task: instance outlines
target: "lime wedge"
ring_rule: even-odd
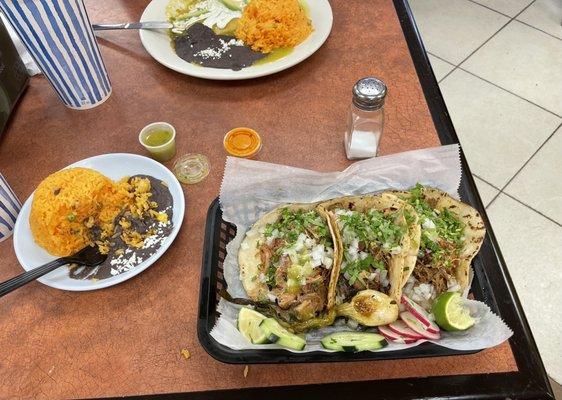
[[[239,311],[238,320],[238,328],[244,337],[254,344],[263,344],[269,342],[268,338],[260,326],[261,323],[266,317],[258,312],[249,308],[243,308]]]
[[[433,306],[432,311],[435,317],[435,322],[442,328],[447,331],[460,331],[468,329],[474,325],[475,321],[470,315],[469,309],[463,304],[463,300],[458,292],[446,292],[439,296]]]

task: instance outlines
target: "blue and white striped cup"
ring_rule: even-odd
[[[82,0],[0,0],[0,7],[30,53],[65,105],[74,109],[86,109],[94,107],[105,101],[111,95],[111,85],[88,17]]]
[[[2,174],[0,174],[0,242],[6,239],[12,235],[15,223],[19,212],[21,208],[21,204],[17,197],[8,184]]]

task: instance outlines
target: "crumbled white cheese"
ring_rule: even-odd
[[[118,256],[111,259],[110,264],[112,267],[110,271],[111,275],[115,276],[128,271],[134,268],[145,260],[137,254],[135,250],[131,248],[127,248],[123,253]],[[155,234],[150,236],[145,239],[143,244],[142,249],[154,248],[157,249],[167,237],[165,234],[164,228],[170,224],[170,221],[164,222],[155,222],[149,227],[155,230]]]
[[[195,57],[200,57],[204,59],[220,59],[224,53],[228,52],[233,46],[243,46],[243,42],[242,42],[233,38],[227,42],[223,39],[219,39],[221,46],[220,48],[212,48],[210,47],[202,50],[194,54]]]

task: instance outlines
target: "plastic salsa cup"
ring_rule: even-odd
[[[147,150],[152,158],[160,162],[164,162],[168,161],[174,157],[176,153],[176,147],[175,140],[176,132],[173,126],[165,122],[155,122],[144,127],[139,134],[139,141],[143,147]]]
[[[230,155],[238,157],[247,158],[254,157],[261,150],[262,144],[260,135],[252,129],[244,127],[240,127],[230,130],[225,136],[223,142],[224,148]]]

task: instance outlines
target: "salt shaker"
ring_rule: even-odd
[[[345,146],[347,158],[350,159],[367,158],[376,156],[381,135],[382,135],[384,122],[384,105],[387,88],[385,84],[379,79],[372,77],[366,77],[358,81],[353,88],[353,96],[349,114],[348,125],[345,135]]]

